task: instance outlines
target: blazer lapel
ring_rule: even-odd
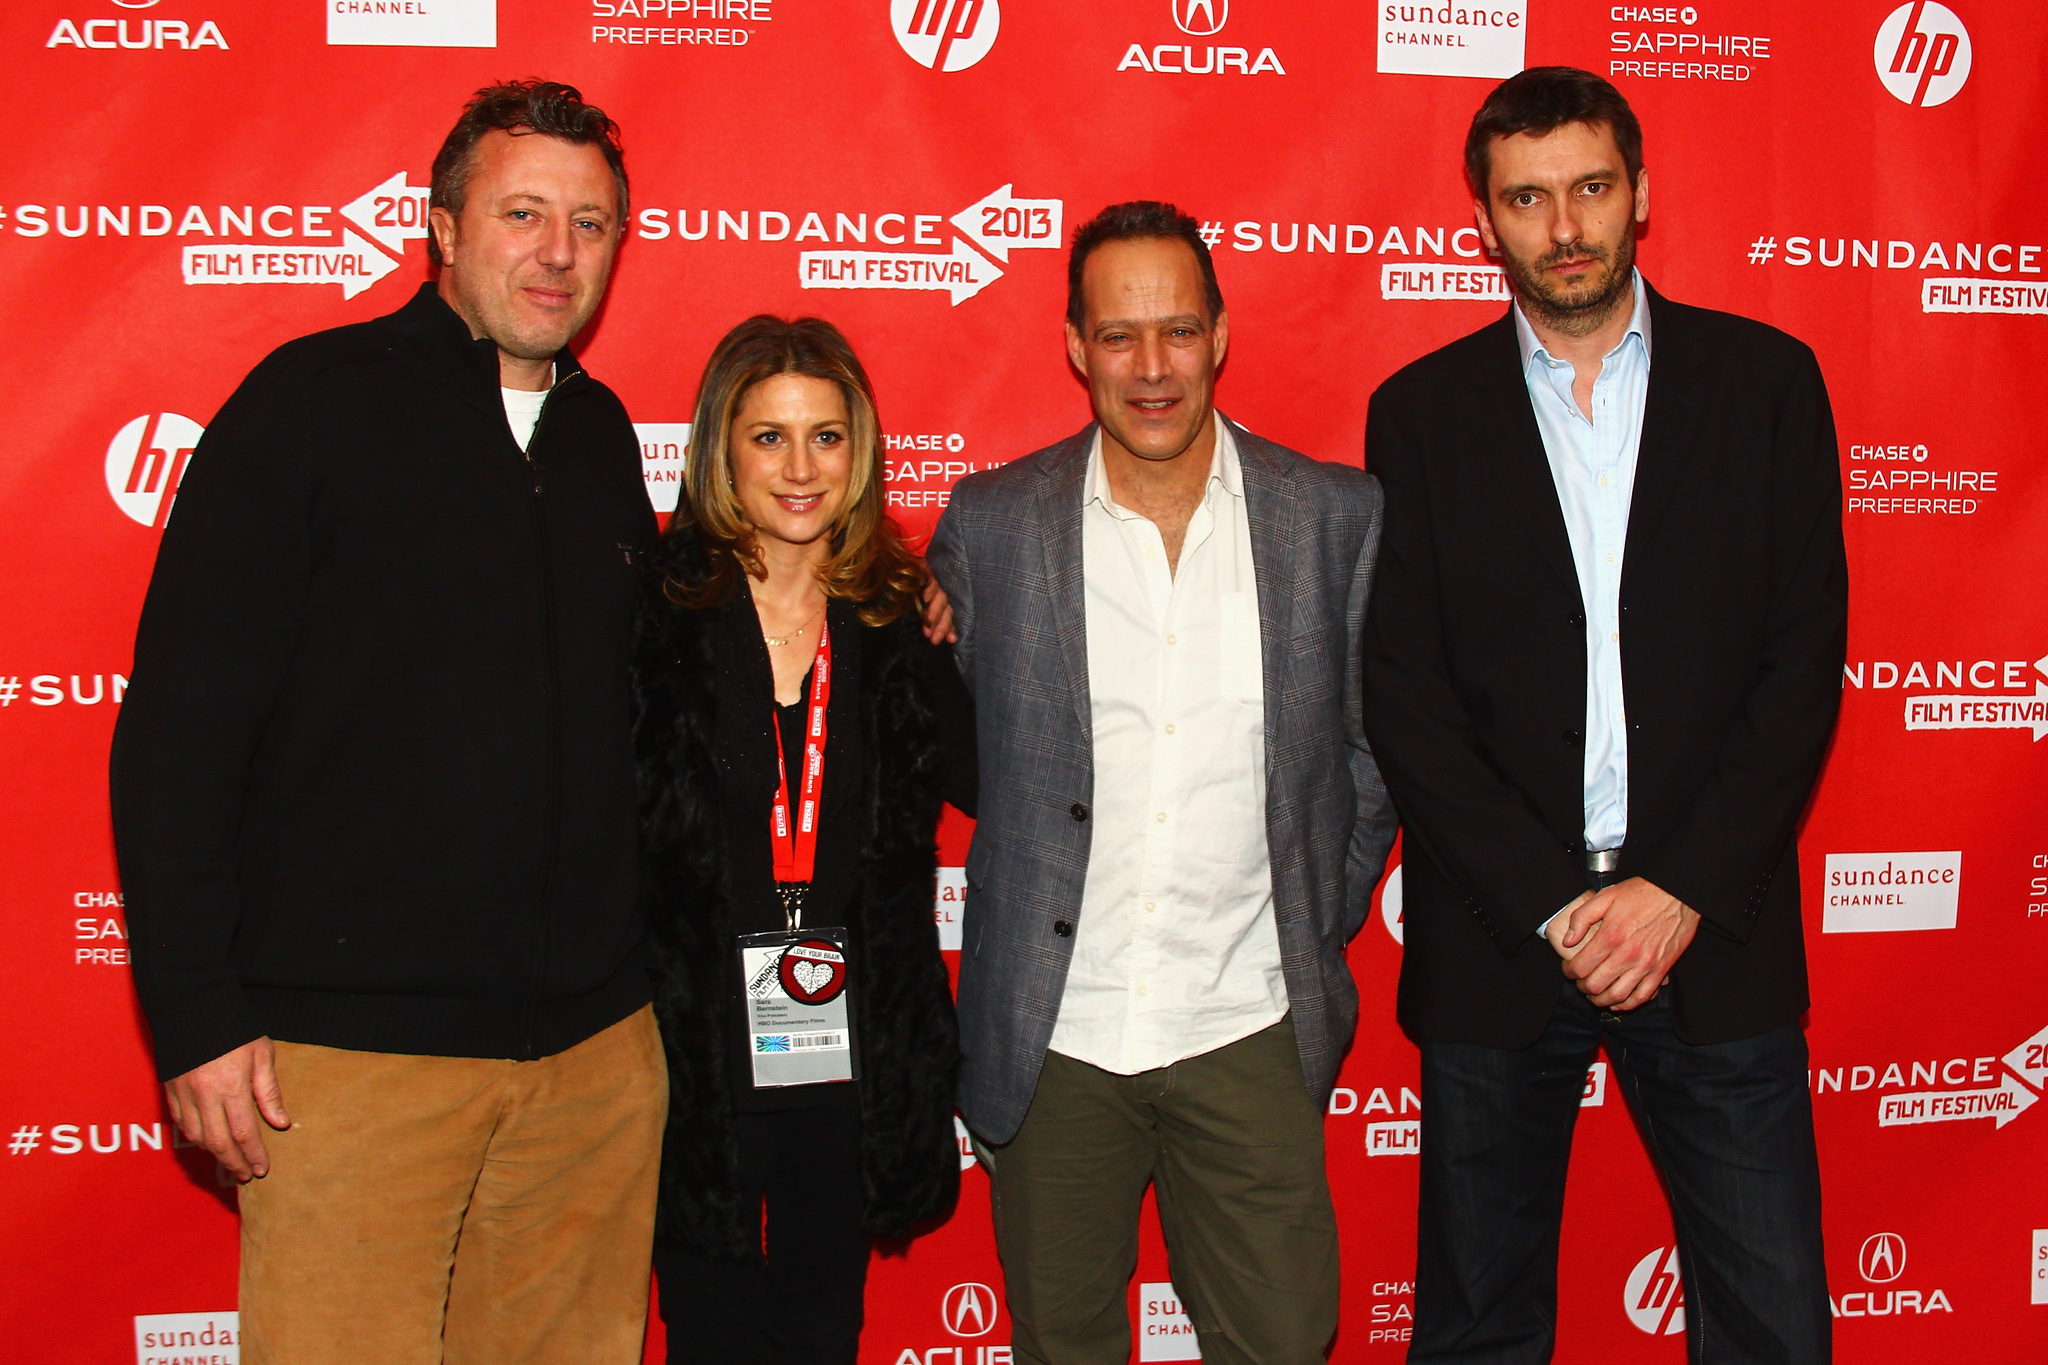
[[[1487,355],[1471,377],[1483,395],[1474,412],[1475,446],[1482,462],[1496,473],[1532,542],[1549,568],[1578,595],[1579,581],[1555,481],[1529,399],[1511,314],[1493,325],[1486,339]]]
[[[1237,445],[1257,590],[1262,652],[1262,677],[1269,767],[1274,750],[1278,718],[1285,713],[1281,704],[1285,694],[1286,670],[1291,657],[1296,591],[1297,502],[1290,494],[1291,472],[1286,463],[1275,457],[1267,442],[1232,422],[1231,426]]]
[[[1682,314],[1654,290],[1650,290],[1652,360],[1625,543],[1622,582],[1624,590],[1677,486],[1682,482],[1704,427],[1705,404],[1700,390],[1700,369],[1707,357],[1693,345],[1692,335]]]
[[[1093,423],[1045,457],[1038,494],[1039,520],[1051,600],[1051,612],[1084,744],[1092,746],[1092,709],[1089,702],[1082,519],[1086,491],[1083,487],[1095,434]]]

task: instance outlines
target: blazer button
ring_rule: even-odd
[[[1581,739],[1581,735],[1578,730],[1574,729],[1565,731],[1563,735],[1564,742],[1568,745],[1577,745]]]
[[[1567,624],[1571,627],[1576,629],[1585,627],[1585,619],[1583,615],[1575,613],[1568,618]]]
[[[1071,937],[1073,931],[1071,923],[1062,919],[1054,922],[1053,928],[1055,935],[1061,937]]]
[[[1089,808],[1084,804],[1077,802],[1070,807],[1070,815],[1076,822],[1085,822],[1089,817]]]

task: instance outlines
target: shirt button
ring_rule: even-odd
[[[1619,638],[1619,634],[1617,630],[1610,632],[1610,642],[1618,642]]]
[[[1610,553],[1605,556],[1605,562],[1611,565],[1615,562],[1615,554]]]
[[[1141,983],[1136,988],[1136,994],[1141,997],[1147,996],[1149,992],[1147,985]]]
[[[1164,727],[1165,734],[1172,735],[1175,733],[1175,725],[1169,721]]]
[[[1167,645],[1172,646],[1177,645],[1177,635],[1170,633],[1166,636],[1166,641]]]
[[[1144,908],[1147,913],[1154,913],[1156,910],[1156,902],[1148,900],[1144,903]]]
[[[1162,811],[1155,814],[1155,818],[1156,822],[1164,824],[1167,819],[1167,813]]]
[[[1603,474],[1599,479],[1599,484],[1604,487],[1609,485],[1610,481],[1609,476]]]

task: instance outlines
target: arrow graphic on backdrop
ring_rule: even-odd
[[[345,229],[341,246],[323,246],[234,243],[184,246],[181,253],[184,284],[193,285],[292,284],[341,285],[345,299],[351,299],[400,267],[353,232]]]
[[[2009,729],[2031,730],[2035,742],[2048,735],[2048,683],[2037,681],[2033,697],[1993,697],[1966,695],[1926,695],[1910,697],[1905,700],[1904,722],[1906,730],[1964,730]],[[2048,655],[2036,663],[2037,669],[2048,674]]]
[[[1062,223],[1063,201],[1056,199],[1019,199],[1012,197],[1013,185],[1007,184],[952,217],[950,222],[986,252],[1007,264],[1010,249],[1044,248],[1057,250],[1063,243]]]
[[[428,205],[430,187],[408,185],[405,171],[401,171],[341,208],[340,213],[394,256],[403,257],[407,240],[424,239],[428,236]]]
[[[1893,1126],[1993,1118],[1997,1128],[2002,1128],[2038,1101],[2038,1097],[2010,1074],[2003,1076],[1999,1087],[1970,1090],[1916,1092],[1884,1097],[1879,1101],[1879,1126]]]
[[[2048,1088],[2048,1028],[2044,1028],[2002,1058],[2007,1067],[2037,1089]]]
[[[897,253],[831,250],[803,252],[799,258],[800,285],[806,289],[893,289],[950,291],[953,306],[971,297],[1002,276],[1004,272],[955,237],[950,254],[922,253]]]

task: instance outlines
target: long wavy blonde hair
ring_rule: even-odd
[[[857,603],[862,621],[881,626],[915,609],[927,575],[885,512],[883,447],[871,385],[849,342],[832,323],[811,317],[789,320],[761,313],[734,327],[714,349],[701,382],[694,412],[684,485],[687,503],[670,526],[670,536],[694,526],[702,553],[701,576],[671,577],[665,587],[670,600],[692,609],[724,605],[738,591],[741,573],[765,577],[755,529],[741,506],[734,485],[729,446],[733,424],[747,394],[761,382],[782,375],[803,375],[837,383],[848,406],[851,473],[845,504],[828,534],[831,555],[817,570],[825,595]]]

